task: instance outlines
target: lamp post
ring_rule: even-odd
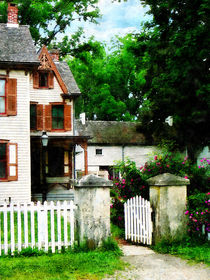
[[[46,148],[48,144],[48,139],[49,141],[47,133],[44,130],[41,137],[42,147],[42,171],[43,181],[42,179],[43,187],[43,192],[42,201],[43,203],[46,199],[46,194],[47,190],[46,183]]]

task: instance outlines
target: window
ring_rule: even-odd
[[[0,116],[13,116],[17,115],[17,80],[15,79],[11,79],[7,77],[5,78],[0,78]]]
[[[71,163],[72,155],[70,151],[67,151],[62,148],[54,147],[48,149],[46,160],[46,172],[49,177],[58,177],[71,176]]]
[[[39,88],[45,87],[46,89],[48,86],[48,73],[42,72],[40,72],[39,75]]]
[[[54,87],[54,72],[50,71],[37,71],[33,73],[33,88],[38,89],[53,89]]]
[[[96,149],[96,155],[102,155],[102,149]]]
[[[46,105],[44,110],[45,112],[45,130],[48,131],[56,130],[61,131],[71,131],[72,127],[71,122],[71,105],[69,105],[62,103],[51,103],[53,104]]]
[[[2,79],[0,79],[0,114],[5,114],[6,112],[6,81]]]
[[[36,130],[37,128],[37,105],[35,104],[31,104],[30,107],[30,126],[31,130]]]
[[[3,143],[0,143],[0,179],[6,179],[7,177],[7,144]]]
[[[62,105],[53,105],[52,108],[52,129],[64,129],[64,106]]]
[[[13,143],[9,143],[8,141],[4,141],[0,140],[0,181],[10,181],[17,180],[17,144]]]

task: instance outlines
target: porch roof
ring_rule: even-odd
[[[88,136],[54,136],[48,135],[49,143],[56,144],[64,145],[69,144],[67,145],[71,144],[76,145],[76,144],[80,145],[81,144],[89,142],[87,141],[92,137]],[[40,142],[41,144],[41,136],[39,135],[33,135],[32,137],[31,135],[31,140],[36,142]]]

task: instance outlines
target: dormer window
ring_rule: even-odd
[[[39,88],[44,88],[42,87],[47,88],[48,86],[48,73],[44,72],[40,72],[39,75]]]
[[[33,88],[38,89],[53,89],[54,87],[54,72],[52,71],[38,71],[33,73]]]

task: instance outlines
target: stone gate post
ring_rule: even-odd
[[[185,215],[185,212],[187,200],[187,185],[190,183],[189,180],[169,173],[166,173],[153,177],[147,180],[150,187],[150,202],[154,212],[153,231],[153,243],[156,243],[162,240],[166,240],[175,241],[181,240],[186,234],[187,223]]]
[[[102,241],[110,236],[110,187],[114,184],[110,181],[100,177],[91,174],[83,177],[75,186],[75,203],[77,206],[76,217],[78,236],[79,243],[83,242],[87,242],[89,247],[93,248],[101,244]]]

